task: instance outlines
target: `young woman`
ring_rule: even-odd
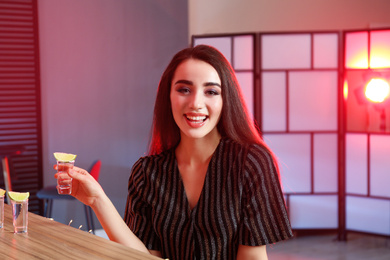
[[[175,55],[162,76],[159,86],[154,110],[153,129],[149,155],[138,160],[133,166],[128,188],[128,197],[124,221],[99,185],[85,170],[76,167],[68,173],[73,179],[73,196],[86,204],[91,206],[110,239],[145,252],[171,259],[267,259],[266,244],[272,243],[292,237],[292,233],[283,198],[276,161],[272,153],[262,140],[246,109],[234,71],[222,54],[210,46],[201,45],[196,47],[184,49]]]

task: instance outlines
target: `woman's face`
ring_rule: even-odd
[[[218,134],[217,125],[219,121],[223,104],[222,97],[221,81],[217,72],[210,64],[196,59],[188,59],[180,64],[175,71],[171,85],[170,100],[171,98],[171,107],[174,119],[180,129],[182,137],[184,135],[190,138],[203,138],[211,135],[209,134]]]

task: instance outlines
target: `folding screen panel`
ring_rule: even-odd
[[[237,73],[242,76],[240,81],[249,104],[254,113],[254,118],[260,126],[265,140],[278,157],[281,168],[282,182],[290,217],[294,229],[339,229],[339,239],[345,240],[345,231],[356,231],[390,236],[390,162],[388,155],[390,151],[390,101],[374,105],[367,101],[362,91],[367,81],[373,77],[382,77],[385,81],[390,82],[390,30],[349,31],[343,34],[336,32],[269,33],[250,35],[229,35],[197,36],[193,37],[193,45],[202,43],[214,46],[220,50],[233,65]],[[247,75],[247,81],[242,79]]]
[[[388,100],[383,103],[376,103],[368,101],[364,94],[366,83],[373,78],[380,78],[389,84],[390,80],[390,30],[371,30],[367,31],[354,31],[345,33],[345,61],[344,65],[345,71],[346,143],[346,224],[347,230],[380,234],[390,236],[390,162],[389,158],[390,148],[390,121],[388,116],[390,112],[390,104]]]
[[[260,34],[260,74],[261,104],[261,110],[258,118],[265,140],[274,151],[280,160],[282,181],[293,229],[338,229],[338,90],[339,34],[332,32],[327,33],[298,33]]]
[[[258,37],[251,35],[237,35],[193,36],[193,45],[204,44],[213,46],[220,50],[231,63],[235,69],[247,102],[262,130],[265,140],[269,144],[280,160],[282,172],[282,180],[292,221],[293,229],[319,229],[337,228],[338,217],[337,212],[337,148],[337,128],[338,44],[339,37],[337,33],[306,33],[304,34],[263,34]],[[260,84],[254,86],[254,72],[260,75]],[[261,64],[255,68],[253,64]],[[255,39],[260,39],[255,45]]]

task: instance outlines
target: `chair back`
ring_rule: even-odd
[[[98,181],[100,172],[101,164],[101,160],[98,160],[94,162],[91,167],[89,173],[90,171],[90,175],[91,175],[96,179],[94,180]]]

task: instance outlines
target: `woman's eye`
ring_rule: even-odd
[[[211,95],[219,95],[220,94],[217,90],[209,89],[211,90],[207,90],[206,93],[206,94]]]
[[[186,94],[190,92],[191,91],[187,88],[183,87],[180,88],[179,89],[178,87],[177,92],[184,94]]]

